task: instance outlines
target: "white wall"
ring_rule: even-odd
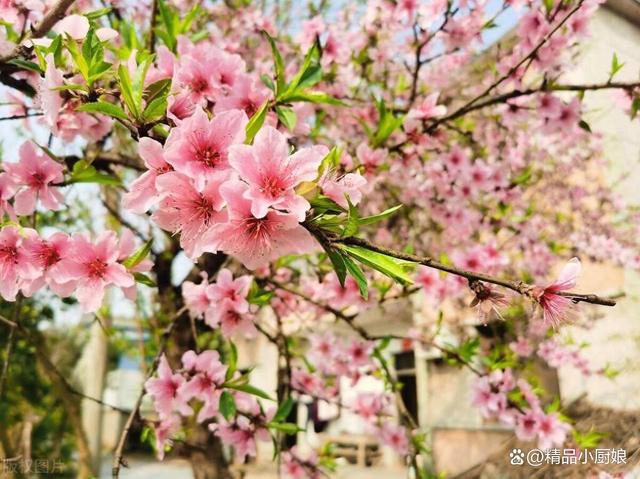
[[[590,331],[575,330],[570,332],[578,342],[587,341],[592,345],[584,351],[594,367],[605,367],[608,363],[622,371],[615,381],[599,376],[586,378],[569,366],[560,370],[561,391],[564,398],[569,400],[585,393],[590,401],[598,404],[617,408],[638,409],[640,405],[640,276],[635,272],[618,268],[587,265],[577,289],[607,294],[624,290],[627,296],[613,309],[599,307],[597,312],[604,314],[604,318],[596,322]],[[605,155],[612,165],[603,173],[613,184],[623,175],[627,175],[615,188],[629,202],[640,206],[640,119],[631,122],[615,103],[611,91],[587,92],[585,100],[590,112],[585,116],[593,131],[603,133]],[[609,69],[614,52],[625,66],[615,77],[615,81],[638,81],[640,73],[640,26],[606,8],[600,8],[591,24],[591,35],[577,61],[577,67],[563,80],[576,83],[599,83],[607,81]],[[640,21],[640,6],[637,10]]]

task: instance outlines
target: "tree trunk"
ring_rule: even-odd
[[[185,440],[185,445],[180,450],[182,455],[190,461],[195,479],[233,479],[228,462],[225,457],[220,439],[211,432],[206,424],[198,424],[190,431]],[[171,263],[174,258],[164,255],[159,255],[155,265],[161,310],[171,317],[171,312],[177,312],[184,304],[180,289],[173,286],[171,282]],[[173,330],[170,342],[166,354],[170,364],[175,367],[181,364],[181,358],[185,351],[197,349],[188,313],[185,313],[177,322]],[[226,259],[225,255],[205,254],[201,259],[201,266],[211,277],[215,275]],[[198,281],[198,274],[193,274],[191,280]]]
[[[36,357],[40,368],[45,376],[51,381],[52,385],[61,401],[74,432],[78,454],[77,475],[78,479],[88,479],[98,474],[93,469],[93,465],[92,456],[87,437],[83,428],[79,398],[69,390],[66,382],[59,375],[57,370],[50,360],[50,355],[43,338],[39,333],[34,332],[32,337],[36,350]]]

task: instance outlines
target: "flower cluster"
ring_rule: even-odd
[[[232,445],[240,458],[256,455],[256,441],[267,441],[271,438],[267,426],[275,411],[271,410],[265,414],[254,396],[238,391],[224,388],[228,375],[227,366],[221,363],[219,353],[210,349],[198,354],[193,351],[186,351],[182,357],[182,368],[176,371],[172,370],[165,356],[161,355],[156,377],[149,379],[145,384],[145,389],[152,398],[157,418],[156,431],[157,452],[160,458],[164,455],[165,445],[170,445],[172,436],[176,435],[180,429],[183,417],[191,417],[197,412],[196,419],[198,423],[208,423],[208,427],[227,444]],[[223,393],[231,396],[235,406],[234,417],[225,416],[220,410],[220,404]]]
[[[546,361],[549,366],[553,368],[557,368],[562,366],[571,365],[580,371],[583,375],[588,376],[594,373],[587,358],[582,355],[579,347],[575,345],[561,345],[554,337],[543,342],[538,346],[537,353],[539,357]]]
[[[111,231],[100,234],[93,242],[86,236],[81,234],[70,236],[61,232],[55,233],[48,237],[42,237],[33,229],[8,226],[0,229],[0,294],[5,300],[13,301],[19,291],[26,296],[30,296],[46,285],[60,297],[68,297],[74,293],[85,312],[95,312],[100,308],[106,288],[113,285],[122,288],[129,297],[135,298],[136,288],[133,274],[148,271],[151,267],[150,260],[144,260],[128,267],[123,264],[134,253],[135,245],[131,232],[127,229],[120,239]]]
[[[186,280],[182,286],[184,300],[192,316],[203,319],[207,325],[214,329],[220,328],[225,338],[237,333],[248,334],[255,333],[254,319],[247,298],[253,277],[246,275],[241,276],[234,279],[230,270],[223,268],[218,273],[215,282],[209,283],[205,274],[201,283],[197,284]]]
[[[545,413],[542,408],[539,399],[529,384],[523,379],[516,379],[510,369],[504,370],[496,370],[487,375],[478,376],[473,384],[473,395],[472,402],[480,411],[483,417],[487,419],[496,419],[505,425],[515,427],[516,434],[519,439],[526,441],[537,439],[539,449],[545,449],[562,446],[571,427],[567,422],[561,421],[558,414],[554,412]],[[522,397],[522,405],[514,403],[510,398],[517,391]]]
[[[32,142],[24,142],[20,148],[19,153],[19,161],[15,163],[4,163],[4,172],[0,173],[0,220],[6,215],[13,220],[18,216],[34,214],[39,199],[42,208],[48,210],[57,210],[62,208],[64,199],[58,186],[64,179],[63,174],[65,167],[47,156],[44,152],[38,150]],[[13,197],[13,206],[8,202]]]

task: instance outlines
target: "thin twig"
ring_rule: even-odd
[[[326,240],[338,248],[342,245],[349,245],[362,247],[366,249],[399,259],[416,263],[465,278],[472,281],[475,280],[493,284],[504,287],[525,296],[530,297],[534,286],[522,281],[512,281],[496,277],[486,274],[466,270],[450,265],[442,263],[429,257],[424,257],[387,248],[372,243],[365,239],[355,237],[341,238],[337,237],[333,238],[328,238],[325,232],[312,228],[312,233],[324,235]],[[585,294],[569,292],[557,292],[556,294],[570,298],[575,302],[582,302],[606,306],[615,306],[616,302],[614,299],[593,294]]]
[[[145,393],[144,385],[134,406],[128,417],[121,434],[113,456],[112,469],[112,478],[117,479],[122,465],[126,465],[123,456],[123,452],[129,432],[140,407]],[[173,317],[163,333],[161,338],[159,350],[155,357],[151,367],[149,368],[146,379],[150,379],[156,371],[160,361],[161,357],[164,353],[171,335],[175,326],[182,315],[187,311],[187,307],[183,306]]]
[[[65,14],[69,7],[73,4],[75,0],[59,0],[47,13],[42,19],[40,23],[34,27],[32,27],[30,38],[35,39],[43,37],[54,27],[57,22],[64,18]],[[6,63],[14,58],[24,53],[26,49],[23,44],[19,44],[9,54],[1,58],[0,59],[0,63]]]

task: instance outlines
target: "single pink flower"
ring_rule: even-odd
[[[11,226],[0,228],[0,295],[7,301],[14,301],[17,293],[20,287],[20,282],[25,280],[29,281],[34,279],[40,274],[39,270],[22,246],[22,238],[18,228]],[[34,235],[35,231],[30,230]]]
[[[516,421],[516,427],[515,431],[518,438],[523,441],[531,441],[536,437],[539,431],[541,414],[538,410],[529,410],[522,414],[517,416]]]
[[[446,115],[447,109],[444,105],[437,105],[439,92],[435,92],[425,97],[425,99],[416,108],[412,108],[406,117],[412,119],[425,120]]]
[[[202,422],[216,415],[218,411],[218,408],[221,391],[219,387],[224,383],[227,367],[220,362],[218,351],[209,350],[198,354],[193,351],[188,351],[183,354],[182,358],[183,368],[193,375],[189,380],[180,386],[177,393],[185,402],[195,398],[203,402],[203,406],[198,415],[197,421]]]
[[[353,404],[353,411],[361,417],[365,422],[374,423],[383,412],[388,403],[388,397],[383,394],[368,392],[366,393],[359,393],[356,397]]]
[[[206,272],[202,272],[202,281],[198,284],[188,281],[183,282],[182,287],[182,293],[185,303],[188,308],[191,315],[196,318],[201,318],[211,306],[211,301],[208,292],[209,286]]]
[[[407,455],[409,451],[409,439],[407,435],[407,431],[405,427],[388,422],[385,422],[380,429],[380,438],[383,443],[384,444],[392,448],[395,452],[401,456]]]
[[[155,425],[156,455],[159,460],[163,460],[166,448],[171,446],[173,442],[172,437],[177,434],[180,428],[180,421],[178,417],[173,415],[164,418],[157,424]]]
[[[222,419],[220,423],[210,425],[210,429],[221,439],[223,443],[233,446],[236,456],[242,460],[248,456],[255,457],[257,453],[256,439],[264,442],[269,441],[271,437],[268,430],[253,423],[246,416],[238,416],[231,422]]]
[[[198,191],[191,180],[185,175],[175,172],[170,172],[157,177],[156,182],[157,189],[162,198],[157,209],[152,216],[153,221],[162,228],[173,233],[180,233],[180,243],[189,257],[195,259],[202,253],[205,243],[203,243],[204,234],[217,223],[224,221],[226,217],[223,211],[224,202],[220,192],[220,187],[226,180],[226,176],[220,174],[206,182],[202,192]]]
[[[544,321],[547,326],[552,326],[557,327],[569,319],[573,313],[574,305],[570,297],[560,295],[556,293],[568,291],[574,288],[581,270],[581,264],[578,258],[572,258],[564,267],[561,271],[559,276],[556,280],[544,287],[534,287],[533,294],[542,308]]]
[[[354,368],[358,368],[369,365],[372,363],[374,344],[368,341],[353,340],[347,348],[346,353],[350,363],[350,366]]]
[[[175,65],[173,69],[173,92],[182,94],[187,97],[192,104],[204,107],[208,101],[214,101],[219,89],[210,73],[211,63],[200,61],[192,56],[188,55],[181,57],[179,64]]]
[[[36,235],[30,235],[25,238],[22,243],[22,247],[32,262],[41,271],[41,275],[30,283],[22,288],[25,295],[30,296],[37,290],[47,284],[53,292],[62,297],[66,297],[70,296],[76,287],[76,281],[60,282],[61,274],[59,270],[59,266],[62,260],[68,258],[71,251],[72,241],[68,235],[62,232],[54,233],[54,234],[46,240]]]
[[[571,431],[571,426],[565,422],[561,421],[556,413],[541,415],[538,424],[538,448],[545,450],[554,447],[562,446],[566,439],[567,434]]]
[[[348,206],[347,196],[352,205],[357,205],[362,199],[364,189],[367,184],[367,180],[363,176],[358,173],[349,173],[338,178],[326,174],[321,180],[319,185],[324,195],[325,195],[347,210]]]
[[[254,324],[254,317],[252,313],[248,312],[239,312],[234,306],[230,299],[223,299],[222,301],[214,303],[205,316],[205,321],[210,327],[215,328],[220,327],[224,337],[229,337],[236,333],[253,336],[256,332]]]
[[[210,121],[203,109],[197,109],[195,113],[170,132],[165,148],[165,161],[173,166],[175,170],[193,179],[201,187],[204,180],[209,179],[222,172],[226,172],[229,168],[228,161],[228,149],[230,145],[243,143],[245,136],[245,129],[248,119],[245,113],[240,110],[231,110],[218,114]]]
[[[20,159],[18,163],[5,164],[6,171],[12,178],[19,190],[15,197],[14,206],[17,215],[29,215],[35,211],[38,198],[45,208],[53,210],[61,209],[63,198],[58,189],[52,188],[53,184],[62,182],[64,178],[62,174],[64,167],[41,152],[36,150],[32,142],[24,142],[20,149]]]
[[[12,205],[8,202],[13,196],[17,188],[14,182],[6,172],[0,173],[0,219],[1,221],[6,213],[10,219],[15,220],[15,214]]]
[[[237,78],[229,94],[218,99],[214,107],[214,111],[217,115],[222,112],[235,109],[245,111],[248,117],[252,117],[261,106],[262,106],[269,96],[269,91],[260,82],[248,75],[244,74]]]
[[[303,221],[310,205],[306,199],[296,194],[294,188],[302,182],[315,179],[322,159],[328,152],[327,148],[320,146],[302,149],[289,156],[289,149],[285,136],[271,126],[265,126],[257,134],[252,145],[234,145],[229,148],[229,163],[249,186],[245,193],[245,198],[251,200],[251,212],[257,218],[264,218],[270,208],[287,211],[295,215],[299,221]]]
[[[317,245],[309,232],[300,225],[295,215],[271,210],[262,218],[257,218],[251,213],[252,202],[246,198],[247,185],[239,181],[233,180],[225,183],[221,188],[221,194],[226,201],[229,212],[228,222],[214,226],[202,241],[209,245],[217,244],[216,249],[223,251],[236,257],[249,269],[254,269],[283,256],[291,254],[302,254],[309,253],[317,249]]]
[[[138,148],[138,152],[148,170],[144,173],[131,184],[130,191],[123,196],[123,207],[139,214],[146,212],[158,199],[158,194],[156,186],[156,181],[157,177],[165,173],[172,171],[174,169],[164,160],[164,152],[161,144],[155,140],[145,137],[139,139]]]
[[[163,354],[160,359],[156,377],[148,379],[145,383],[145,389],[154,399],[154,406],[161,419],[171,416],[172,413],[176,411],[185,416],[193,414],[193,410],[189,407],[185,398],[177,393],[186,380],[180,373],[173,373],[168,363],[166,356]]]
[[[239,313],[244,313],[248,311],[249,305],[247,298],[252,281],[252,277],[248,275],[243,275],[234,279],[230,270],[226,268],[222,268],[217,274],[215,283],[211,284],[207,290],[207,293],[210,300],[211,304],[215,305],[223,301],[227,301],[229,305]]]
[[[117,262],[119,251],[117,238],[112,231],[101,233],[94,245],[84,235],[78,235],[72,239],[72,254],[58,263],[59,281],[64,282],[77,280],[76,296],[85,312],[94,312],[99,309],[107,286],[114,285],[125,288],[135,285],[132,276],[123,265]]]

